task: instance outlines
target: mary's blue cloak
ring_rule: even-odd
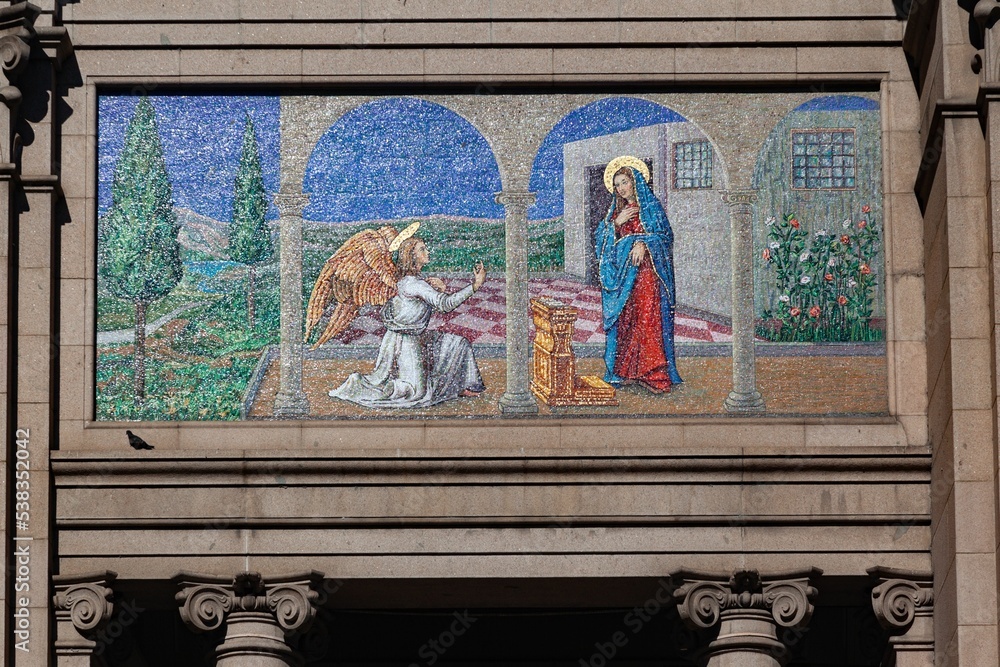
[[[633,289],[638,270],[628,258],[635,243],[641,241],[645,243],[659,280],[663,347],[672,384],[682,382],[675,363],[674,336],[674,316],[676,305],[676,294],[672,253],[673,233],[664,209],[642,176],[631,167],[636,186],[637,202],[640,208],[640,221],[645,233],[625,236],[616,241],[613,220],[615,209],[614,203],[595,233],[595,247],[600,266],[599,272],[602,290],[603,325],[606,333],[605,361],[607,369],[604,380],[615,385],[624,381],[614,373],[617,351],[618,319]]]

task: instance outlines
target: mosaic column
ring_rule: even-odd
[[[930,573],[899,570],[890,568],[876,567],[867,571],[879,582],[872,591],[872,605],[879,622],[891,635],[883,664],[891,664],[897,667],[930,667],[934,666],[933,581]]]
[[[707,630],[718,626],[718,635],[698,655],[698,663],[703,667],[780,667],[788,661],[791,646],[799,640],[814,610],[811,601],[818,592],[811,584],[821,573],[819,569],[811,568],[806,570],[763,576],[754,570],[739,570],[730,575],[715,575],[683,570],[672,576],[680,586],[674,593],[681,618],[690,628]]]
[[[90,667],[92,658],[105,650],[107,641],[102,632],[110,620],[114,611],[113,586],[117,576],[115,572],[107,571],[92,575],[78,576],[53,576],[54,591],[53,604],[56,621],[56,638],[54,645],[57,667]]]
[[[281,667],[302,665],[303,660],[288,643],[288,637],[294,633],[303,633],[308,630],[317,612],[315,604],[319,597],[318,588],[323,576],[315,572],[265,582],[259,573],[244,572],[231,579],[182,573],[174,579],[181,589],[176,595],[183,621],[195,632],[208,632],[224,627],[224,639],[214,652],[215,664],[219,667]]]
[[[512,190],[499,193],[495,200],[505,206],[506,280],[506,391],[499,403],[502,414],[531,414],[539,412],[536,400],[530,391],[529,364],[529,316],[527,211],[537,198],[533,192]]]
[[[302,301],[302,213],[310,197],[305,194],[278,193],[273,196],[275,204],[279,210],[280,256],[280,385],[274,404],[274,416],[279,417],[300,417],[309,414],[309,404],[302,387],[303,342]]]
[[[753,191],[730,191],[723,194],[723,198],[730,208],[733,313],[732,317],[733,345],[732,359],[733,365],[733,388],[723,405],[728,412],[742,414],[758,414],[764,412],[764,400],[756,386],[754,284],[752,217],[752,208],[757,196]]]

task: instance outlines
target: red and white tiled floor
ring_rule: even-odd
[[[505,279],[491,277],[481,288],[456,310],[449,313],[435,313],[430,327],[464,336],[474,344],[499,344],[505,342]],[[600,288],[561,278],[540,278],[530,280],[529,289],[531,298],[545,296],[578,308],[578,316],[573,340],[577,343],[602,344],[605,339],[602,323]],[[675,318],[675,343],[719,343],[732,341],[732,328],[679,313]],[[362,346],[378,346],[385,331],[374,309],[358,316],[339,339],[341,343]],[[456,291],[469,283],[467,278],[447,278],[448,291]]]

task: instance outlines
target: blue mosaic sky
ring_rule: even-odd
[[[845,95],[832,95],[813,99],[798,106],[794,111],[798,112],[811,111],[863,111],[878,110],[879,106],[878,102],[874,100],[857,96]]]
[[[312,196],[303,217],[310,220],[335,222],[392,219],[438,214],[477,218],[503,218],[503,208],[493,200],[502,187],[498,164],[486,139],[464,118],[442,106],[418,98],[396,97],[366,103],[348,112],[335,123],[318,142],[307,167],[303,189]]]
[[[536,203],[529,211],[530,219],[546,219],[562,215],[564,199],[564,145],[568,143],[657,124],[686,121],[684,117],[668,108],[646,100],[623,97],[609,97],[597,101],[573,111],[561,120],[546,137],[534,162],[529,189],[538,193]]]
[[[234,182],[242,145],[242,138],[248,113],[254,120],[261,156],[265,186],[269,194],[276,192],[279,185],[279,98],[260,96],[164,96],[149,97],[155,109],[168,172],[172,182],[175,205],[221,221],[231,221]],[[133,96],[101,96],[98,103],[99,127],[98,209],[101,215],[110,207],[114,168],[124,144],[124,135],[140,98]],[[268,217],[278,217],[272,204]]]

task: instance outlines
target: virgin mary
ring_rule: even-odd
[[[605,172],[605,184],[614,196],[613,204],[594,234],[602,293],[603,324],[606,336],[605,359],[606,369],[605,382],[616,385],[638,382],[654,393],[668,392],[673,384],[683,382],[676,368],[674,344],[674,318],[676,299],[672,251],[673,233],[664,209],[649,186],[649,169],[643,161],[631,156],[623,156],[611,161]]]

